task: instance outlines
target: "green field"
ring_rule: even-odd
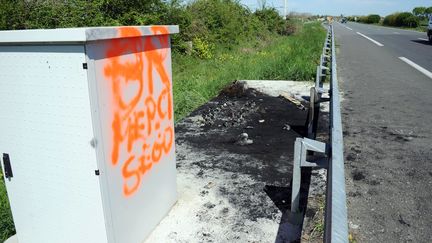
[[[318,22],[304,25],[298,24],[296,34],[288,36],[276,36],[262,40],[245,41],[235,48],[215,50],[212,58],[206,59],[173,53],[173,61],[174,103],[176,120],[180,119],[218,94],[223,87],[235,80],[242,79],[252,79],[313,80],[315,76],[316,65],[318,64],[323,41],[325,37],[325,31]],[[15,233],[12,218],[4,184],[3,175],[0,174],[1,179],[0,186],[0,243]]]

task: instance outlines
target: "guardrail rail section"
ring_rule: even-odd
[[[293,167],[292,195],[291,200],[291,214],[301,214],[299,207],[301,178],[301,167],[318,167],[327,169],[327,179],[325,217],[324,242],[348,242],[348,229],[346,199],[345,184],[342,129],[340,106],[340,96],[337,75],[337,67],[335,47],[334,29],[331,24],[328,29],[316,75],[315,86],[310,88],[310,102],[306,124],[307,137],[303,138],[296,138],[295,145]],[[327,143],[315,140],[319,117],[320,105],[323,102],[330,102],[330,141]],[[330,89],[323,89],[323,82],[330,77]],[[322,156],[314,156],[312,161],[307,160],[311,154]],[[323,94],[328,94],[329,98],[323,97]]]

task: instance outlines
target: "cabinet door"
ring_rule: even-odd
[[[20,243],[71,242],[106,242],[106,235],[104,223],[99,180],[95,173],[97,166],[95,149],[89,144],[93,137],[87,77],[87,70],[82,68],[85,61],[84,47],[79,45],[32,46],[0,46],[0,156],[3,169],[9,169],[13,172],[5,180],[18,238]]]
[[[168,35],[127,38],[128,34],[136,36],[135,31],[140,31],[132,27],[118,29],[119,39],[95,42],[86,46],[89,62],[89,70],[93,70],[94,86],[91,92],[94,106],[94,121],[99,127],[97,134],[98,145],[98,160],[101,170],[101,179],[105,181],[102,189],[106,215],[106,219],[111,219],[109,225],[112,229],[111,242],[124,242],[135,243],[142,242],[157,225],[167,213],[176,200],[176,169],[174,147],[174,126],[171,69],[171,56]]]

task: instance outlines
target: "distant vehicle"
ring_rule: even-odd
[[[432,14],[430,15],[429,16],[429,21],[427,33],[430,44],[432,44]]]
[[[347,23],[347,18],[343,17],[341,20],[341,23]]]

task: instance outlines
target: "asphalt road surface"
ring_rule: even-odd
[[[343,92],[342,109],[345,145],[348,211],[350,232],[358,242],[432,242],[432,68],[432,45],[428,44],[426,33],[352,23],[343,24],[334,23],[335,28],[339,78]]]

